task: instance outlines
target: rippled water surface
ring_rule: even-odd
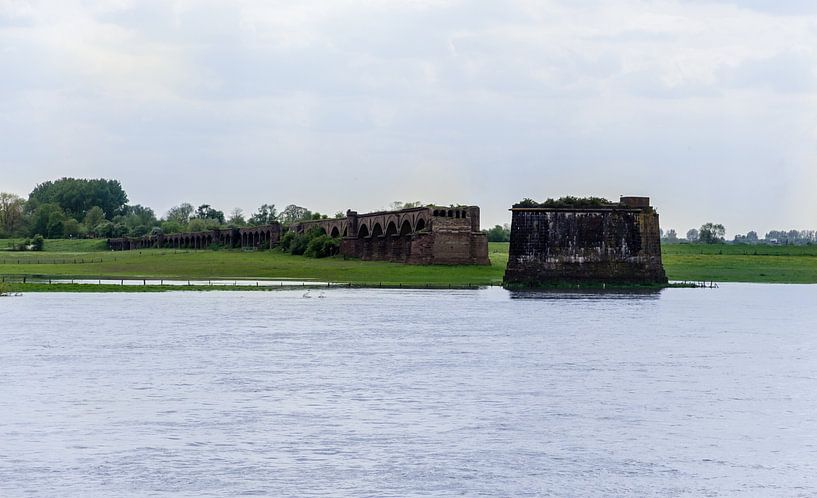
[[[512,294],[496,288],[476,291],[327,290],[324,298],[303,299],[301,291],[134,294],[36,294],[0,299],[0,496],[263,495],[501,495],[687,495],[812,496],[817,494],[817,286],[728,285],[717,289],[672,289],[650,294]]]

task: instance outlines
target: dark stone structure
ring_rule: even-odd
[[[108,245],[111,250],[125,250],[155,248],[197,249],[205,249],[214,243],[230,248],[268,248],[277,245],[281,234],[281,225],[276,223],[269,225],[242,228],[218,229],[203,232],[183,233],[164,235],[152,235],[136,238],[116,238],[108,240]]]
[[[304,221],[288,227],[300,234],[316,228],[333,237],[341,238],[340,253],[345,256],[369,260],[380,260],[416,264],[489,264],[487,236],[480,231],[480,212],[477,206],[447,207],[431,206],[361,214],[348,210],[345,218]],[[265,248],[277,245],[282,234],[282,226],[278,223],[264,226],[164,235],[152,235],[139,238],[120,238],[107,240],[111,250],[124,250],[152,248],[204,249],[215,243],[230,248]]]
[[[290,228],[301,233],[316,228],[333,237],[341,237],[340,253],[345,256],[369,260],[381,260],[414,264],[489,264],[487,238],[480,230],[480,212],[477,206],[448,207],[430,206],[407,209],[360,214],[350,210],[344,218],[309,221],[297,224]]]
[[[667,279],[662,265],[658,214],[652,208],[648,197],[622,197],[620,202],[586,208],[554,207],[513,208],[509,258],[504,280],[506,285],[543,286],[561,283],[617,283],[649,284],[666,283]]]

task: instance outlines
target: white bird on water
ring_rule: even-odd
[[[318,297],[319,298],[324,298],[326,297],[323,291],[321,291]]]
[[[310,291],[311,293],[311,290],[307,290],[302,296],[304,298],[311,298]]]

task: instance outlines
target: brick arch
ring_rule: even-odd
[[[387,225],[385,233],[386,236],[390,236],[397,235],[398,233],[397,225],[394,220],[390,220]]]
[[[402,222],[401,227],[400,225],[399,235],[404,236],[406,235],[410,235],[413,231],[413,229],[412,224],[410,218],[405,218]]]
[[[340,236],[340,231],[337,225],[334,225],[331,230],[330,235],[332,238],[336,238]]]
[[[427,228],[428,224],[427,220],[423,216],[419,216],[416,221],[415,223],[415,227],[414,232],[418,232]]]
[[[363,222],[364,223],[361,223],[358,229],[358,235],[357,233],[358,238],[368,237],[370,233],[370,231],[367,223]]]
[[[380,222],[378,221],[379,222],[375,222],[374,226],[373,226],[371,235],[374,237],[382,236],[384,232],[383,233],[383,228]]]

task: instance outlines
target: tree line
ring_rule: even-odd
[[[288,224],[304,220],[325,219],[329,216],[293,204],[289,205],[279,212],[274,204],[263,203],[256,212],[246,216],[241,208],[235,208],[227,215],[208,204],[202,204],[197,207],[185,202],[171,208],[164,217],[158,217],[152,208],[138,204],[131,205],[125,191],[118,180],[62,178],[58,180],[44,182],[35,187],[26,199],[16,194],[4,192],[0,193],[0,238],[17,238],[41,236],[49,239],[68,238],[95,238],[138,237],[150,234],[166,234],[203,231],[213,229],[264,225],[276,222]],[[346,216],[339,212],[334,216],[341,217]]]
[[[738,244],[797,245],[806,245],[817,244],[817,230],[773,230],[768,232],[761,238],[756,231],[750,231],[745,234],[736,234],[730,242],[725,239],[725,227],[721,224],[706,223],[698,229],[693,228],[687,231],[685,238],[679,238],[675,229],[669,229],[666,233],[661,229],[662,243],[727,243]]]

